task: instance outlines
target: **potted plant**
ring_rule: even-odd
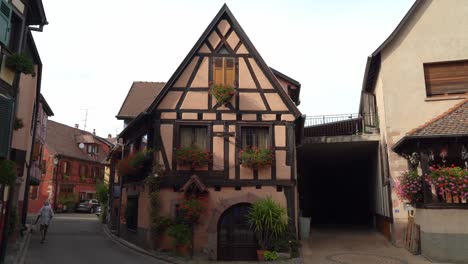
[[[33,75],[33,77],[35,73],[34,70],[34,66],[33,61],[27,56],[22,54],[14,53],[16,54],[9,55],[6,59],[6,66],[16,71],[16,72],[20,72],[25,74],[28,75]]]
[[[288,219],[286,210],[274,201],[270,196],[253,203],[247,216],[248,223],[255,233],[257,239],[260,247],[257,251],[258,260],[263,262],[265,250],[272,249],[273,241],[286,233],[288,226]]]
[[[188,244],[191,238],[190,234],[190,230],[188,226],[185,224],[179,223],[175,223],[168,228],[168,233],[174,240],[175,251],[177,255],[186,256],[190,255],[189,254],[189,249]]]
[[[215,98],[217,102],[222,104],[225,105],[229,102],[235,93],[235,88],[229,85],[221,84],[216,84],[212,83],[211,86],[210,92]]]
[[[240,150],[240,162],[244,167],[248,167],[253,169],[257,169],[272,165],[274,160],[274,154],[272,150],[271,149],[259,148],[258,148],[254,146],[252,147],[248,147]]]
[[[12,186],[15,183],[16,179],[16,174],[17,172],[16,165],[13,161],[9,160],[0,160],[0,184]]]
[[[14,126],[14,130],[18,130],[24,127],[24,124],[22,119],[20,118],[15,118]]]
[[[211,154],[210,152],[206,150],[202,150],[193,144],[192,146],[188,147],[179,147],[176,151],[176,157],[178,164],[185,166],[190,166],[191,169],[193,169],[207,165],[211,160]]]

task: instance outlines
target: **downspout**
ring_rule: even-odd
[[[35,143],[37,123],[37,116],[39,108],[40,99],[40,95],[42,75],[42,63],[39,63],[38,66],[37,83],[36,94],[35,107],[32,118],[32,122],[34,122],[33,127],[32,142],[30,151],[29,162],[27,166],[28,172],[27,170],[27,175],[25,185],[23,205],[21,217],[22,221],[23,228],[21,231],[25,230],[25,226],[26,222],[30,188],[31,176],[31,165],[33,164],[32,160],[34,147]]]

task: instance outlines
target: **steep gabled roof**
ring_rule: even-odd
[[[47,130],[46,145],[49,151],[53,154],[84,160],[101,163],[108,155],[101,148],[97,156],[90,156],[78,147],[78,143],[98,143],[95,141],[100,141],[106,144],[111,148],[113,145],[99,137],[95,136],[91,133],[50,120],[47,120]]]
[[[250,53],[254,59],[258,62],[259,66],[264,72],[267,78],[277,90],[279,94],[290,110],[296,118],[302,115],[294,103],[282,87],[272,72],[258,52],[226,4],[224,4],[218,13],[203,33],[199,39],[166,84],[159,95],[156,98],[147,111],[149,113],[153,113],[158,105],[190,62],[202,45],[205,40],[214,29],[220,20],[226,18],[231,21],[232,25],[231,25]]]
[[[465,99],[448,110],[444,113],[432,119],[426,123],[408,132],[406,136],[396,143],[392,149],[396,150],[400,149],[403,144],[413,139],[452,137],[468,137],[468,99]]]
[[[368,57],[362,86],[362,92],[369,92],[373,91],[378,73],[380,69],[381,60],[380,59],[382,50],[384,50],[400,33],[419,8],[421,7],[423,3],[428,2],[425,0],[416,0],[413,5],[394,30],[384,42]]]
[[[134,81],[116,117],[118,119],[132,119],[139,115],[141,112],[146,111],[151,104],[161,91],[165,84],[164,82],[144,82]]]

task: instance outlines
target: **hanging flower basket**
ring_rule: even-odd
[[[205,166],[206,165],[211,161],[211,154],[210,152],[206,150],[202,150],[195,146],[190,146],[192,147],[179,147],[176,151],[176,157],[178,164],[185,166],[190,166],[192,169]]]
[[[118,164],[117,168],[119,176],[128,177],[134,177],[145,173],[145,172],[151,165],[151,154],[154,152],[150,149],[141,151],[128,156],[121,160]]]
[[[415,171],[405,171],[400,178],[397,179],[395,183],[395,187],[398,196],[402,201],[406,201],[412,204],[423,202],[422,184],[423,178]]]
[[[235,93],[235,88],[229,85],[220,84],[216,84],[212,83],[210,91],[211,93],[215,98],[217,102],[222,104],[225,105],[229,102],[234,95]]]
[[[272,165],[274,160],[274,155],[273,150],[254,147],[250,147],[248,148],[242,149],[240,152],[240,162],[244,167],[248,167],[253,169],[257,169]]]
[[[6,66],[16,71],[16,72],[20,72],[27,75],[33,75],[33,77],[35,73],[34,70],[34,64],[32,60],[28,57],[22,54],[14,53],[16,54],[9,55],[6,59]]]

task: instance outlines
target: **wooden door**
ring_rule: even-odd
[[[238,204],[226,210],[220,218],[218,226],[218,260],[237,261],[253,261],[257,260],[256,252],[257,248],[257,242],[253,231],[249,227],[247,220],[247,216],[250,206],[249,204]]]

